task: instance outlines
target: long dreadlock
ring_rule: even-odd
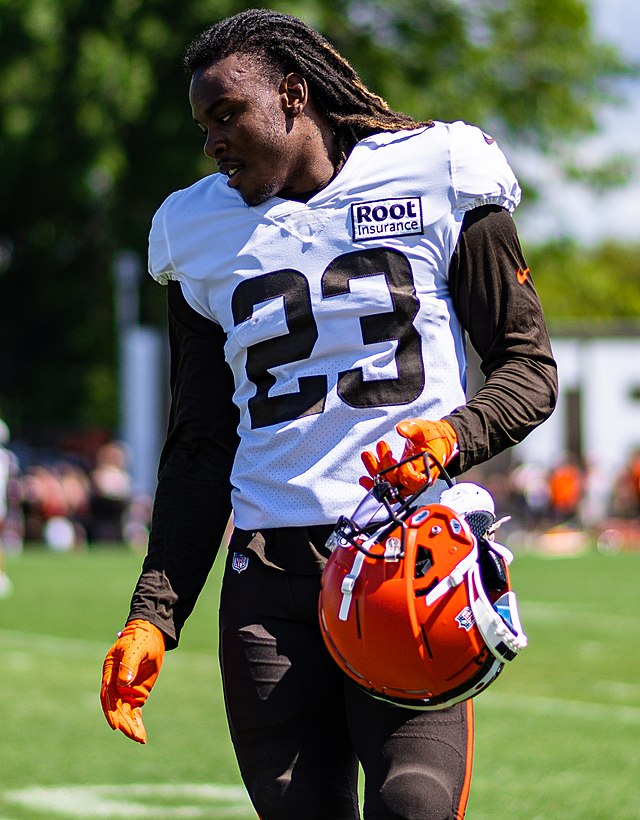
[[[184,66],[191,75],[198,70],[233,54],[243,54],[255,56],[262,62],[266,71],[286,73],[297,72],[306,79],[315,102],[335,134],[339,150],[346,155],[357,141],[369,135],[383,131],[409,130],[432,125],[432,122],[418,122],[406,115],[392,110],[384,99],[369,90],[349,62],[320,34],[301,20],[289,15],[264,9],[250,9],[222,20],[207,29],[188,46],[184,58]]]

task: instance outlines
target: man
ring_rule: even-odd
[[[0,417],[0,599],[8,597],[12,594],[12,584],[4,569],[4,533],[8,510],[8,499],[9,485],[12,469],[12,455],[6,447],[10,439],[10,429],[4,420]]]
[[[193,41],[186,54],[193,118],[204,134],[204,150],[220,171],[169,197],[155,216],[150,234],[150,273],[168,289],[172,403],[168,436],[161,459],[149,550],[133,598],[127,625],[105,661],[101,703],[111,727],[142,743],[146,738],[140,711],[160,669],[165,646],[173,649],[209,572],[231,508],[235,523],[221,592],[220,653],[229,725],[242,776],[258,814],[266,820],[359,818],[356,783],[358,759],[364,771],[366,819],[463,817],[471,772],[472,715],[470,701],[438,712],[421,713],[380,703],[345,680],[324,649],[316,618],[320,575],[327,556],[325,541],[339,515],[353,510],[360,498],[361,453],[370,476],[403,453],[431,452],[456,475],[517,442],[549,415],[555,403],[555,370],[541,309],[509,213],[520,199],[517,183],[494,139],[463,123],[418,123],[394,111],[365,87],[353,69],[321,36],[294,17],[255,9],[221,21]],[[466,405],[464,393],[464,331],[481,356],[486,383]],[[414,489],[425,477],[408,464],[392,474],[399,488]]]

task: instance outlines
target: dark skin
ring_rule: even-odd
[[[255,206],[273,197],[305,201],[328,184],[335,175],[339,166],[334,135],[313,104],[305,78],[293,72],[274,80],[272,72],[266,71],[258,57],[234,54],[197,70],[192,76],[189,96],[194,120],[205,133],[204,154],[217,162],[219,172],[229,177],[228,186],[237,191],[248,205]]]

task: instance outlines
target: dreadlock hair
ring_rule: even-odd
[[[257,58],[269,74],[299,73],[307,82],[314,101],[334,132],[340,152],[347,155],[358,140],[377,132],[407,130],[433,125],[433,121],[419,122],[404,114],[392,110],[384,99],[369,90],[349,62],[320,34],[301,20],[289,15],[265,9],[250,9],[224,19],[208,28],[187,47],[184,57],[184,67],[191,74],[233,54],[246,54]]]

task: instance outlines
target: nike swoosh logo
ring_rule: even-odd
[[[527,280],[529,276],[530,270],[528,267],[523,270],[519,268],[516,274],[517,280],[519,284],[524,284]]]

